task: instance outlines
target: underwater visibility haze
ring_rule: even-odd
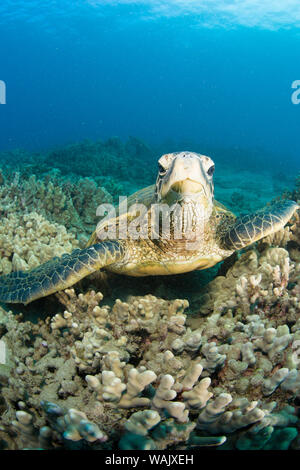
[[[300,106],[300,8],[298,1],[218,0],[75,0],[2,0],[0,10],[0,450],[43,449],[125,451],[138,450],[277,450],[300,449],[299,399],[300,395],[300,198],[299,154]]]

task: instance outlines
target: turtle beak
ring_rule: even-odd
[[[183,195],[194,194],[196,194],[203,191],[203,187],[200,182],[193,180],[189,178],[186,178],[186,179],[176,182],[172,185],[171,190]]]

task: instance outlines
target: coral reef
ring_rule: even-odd
[[[214,446],[218,449],[299,449],[300,341],[300,243],[299,214],[288,227],[256,244],[222,265],[219,274],[204,287],[195,286],[187,301],[182,289],[179,300],[166,289],[163,278],[155,295],[107,297],[86,284],[56,294],[56,310],[49,312],[53,304],[46,299],[39,304],[40,314],[34,321],[27,319],[28,306],[19,314],[0,308],[0,449],[169,449],[185,449]],[[83,244],[95,227],[95,209],[100,202],[112,202],[122,187],[122,178],[139,182],[141,167],[147,169],[152,152],[134,138],[123,144],[116,138],[104,143],[85,143],[54,151],[43,157],[40,171],[29,160],[27,168],[11,175],[4,169],[0,179],[0,208],[3,222],[0,230],[1,274],[20,269],[28,269]],[[239,196],[240,188],[227,196],[242,211],[248,202]],[[129,163],[138,158],[144,159],[139,169]],[[150,281],[144,280],[146,289],[152,293]],[[59,169],[49,174],[49,165]],[[101,179],[109,173],[112,179]],[[103,164],[94,171],[102,158]]]
[[[31,212],[35,212],[44,217],[51,222],[55,222],[62,225],[68,230],[73,232],[84,244],[95,228],[98,221],[96,214],[97,207],[102,203],[113,203],[113,198],[109,192],[92,178],[80,178],[74,181],[62,179],[56,176],[51,174],[42,179],[38,179],[34,174],[27,178],[22,178],[21,173],[15,173],[13,176],[5,178],[4,182],[0,187],[0,211],[3,217],[22,215],[27,214]]]
[[[225,276],[218,276],[208,285],[206,291],[201,299],[201,313],[204,314],[213,311],[216,315],[226,311],[235,313],[235,319],[237,314],[242,318],[256,311],[259,305],[270,304],[275,304],[281,307],[285,304],[290,316],[298,310],[297,287],[296,285],[290,290],[286,288],[295,280],[296,282],[299,275],[299,263],[293,263],[289,256],[289,252],[283,248],[270,246],[261,253],[253,249],[248,250],[230,267]]]
[[[45,154],[32,155],[22,151],[4,152],[0,155],[1,168],[0,173],[0,214],[5,217],[36,212],[51,222],[56,222],[74,233],[83,247],[94,230],[99,219],[96,215],[96,208],[103,203],[119,203],[119,196],[129,194],[144,185],[151,184],[155,179],[155,167],[149,164],[154,154],[143,142],[132,137],[125,144],[118,138],[109,139],[105,142],[91,142],[87,141],[51,151]],[[139,165],[133,164],[139,161]]]
[[[138,138],[130,137],[124,143],[119,137],[113,137],[103,141],[93,141],[87,140],[56,148],[45,152],[31,153],[19,149],[0,153],[1,173],[3,180],[0,179],[0,185],[4,182],[7,175],[17,171],[23,179],[35,175],[39,178],[60,175],[74,181],[87,177],[103,182],[106,188],[111,188],[113,181],[129,183],[137,188],[152,184],[156,175],[156,169],[153,164],[156,160],[157,151]]]
[[[118,137],[114,137],[103,142],[99,141],[93,142],[88,140],[51,151],[45,158],[44,163],[48,166],[58,168],[64,174],[74,173],[81,176],[116,176],[118,180],[135,181],[136,184],[151,184],[155,178],[155,168],[149,168],[149,161],[153,160],[155,153],[142,141],[131,136],[124,144]]]
[[[297,404],[287,406],[287,401],[293,402],[299,394],[298,356],[295,352],[299,339],[299,322],[296,318],[299,307],[289,283],[297,283],[298,270],[288,262],[288,252],[282,248],[270,247],[262,253],[251,250],[242,255],[222,279],[218,277],[208,285],[199,314],[186,316],[189,305],[186,300],[164,300],[153,296],[129,297],[126,302],[117,299],[112,306],[102,305],[103,297],[100,292],[77,293],[72,289],[56,294],[63,308],[62,312],[34,324],[3,310],[0,324],[3,332],[1,339],[13,358],[14,365],[0,373],[2,399],[1,438],[9,448],[80,448],[103,449],[164,449],[171,445],[179,449],[213,445],[228,448],[274,448],[282,438],[281,448],[287,448],[297,442],[298,431]],[[281,313],[282,307],[290,318],[288,327]],[[219,299],[221,281],[223,298]]]
[[[0,251],[1,255],[0,264],[0,274],[6,274],[12,271],[31,269],[56,256],[60,256],[64,253],[69,253],[74,249],[78,247],[78,242],[75,238],[74,234],[68,233],[65,227],[56,223],[51,223],[42,216],[35,212],[31,212],[27,214],[8,213],[7,217],[3,217],[0,229]]]

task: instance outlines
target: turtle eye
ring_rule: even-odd
[[[164,174],[166,171],[166,170],[159,162],[158,165],[160,174]]]
[[[213,164],[207,171],[208,176],[210,176],[210,178],[213,174],[215,169],[215,167]]]

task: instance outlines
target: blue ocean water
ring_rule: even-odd
[[[0,7],[0,79],[6,83],[6,105],[0,105],[0,150],[19,148],[35,150],[86,139],[103,139],[113,136],[124,138],[133,135],[151,143],[192,141],[206,153],[214,155],[228,163],[238,162],[247,167],[285,171],[293,175],[298,170],[299,146],[300,105],[292,104],[292,83],[300,77],[299,65],[300,37],[299,31],[300,7],[296,0],[287,2],[247,0],[243,2],[220,0],[215,2],[186,0],[153,1],[133,0],[110,1],[102,0],[47,0],[40,2],[33,0],[2,0]]]

